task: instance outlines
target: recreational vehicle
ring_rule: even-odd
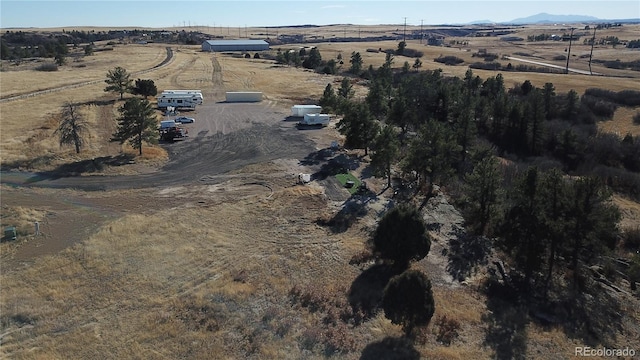
[[[173,107],[176,109],[195,109],[197,105],[203,104],[202,96],[197,94],[162,94],[157,97],[157,104],[158,108],[162,108]]]

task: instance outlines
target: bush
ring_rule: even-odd
[[[582,104],[585,106],[596,116],[608,119],[612,118],[614,114],[617,107],[616,104],[598,97],[592,96],[585,93],[581,99]]]
[[[449,346],[452,342],[455,339],[459,336],[459,332],[461,325],[457,320],[448,318],[444,315],[439,317],[438,317],[435,324],[438,328],[436,339],[444,345]]]
[[[623,244],[625,248],[632,251],[636,251],[640,250],[640,226],[636,226],[635,228],[627,228],[622,232],[622,236]]]
[[[42,64],[35,68],[35,70],[39,71],[43,71],[48,72],[58,71],[58,65],[54,63],[49,63],[45,64]]]
[[[640,106],[640,91],[634,90],[623,90],[619,92],[598,88],[587,88],[584,94],[593,97],[597,98],[601,98],[620,105],[629,106]]]
[[[615,191],[627,195],[636,200],[640,200],[640,175],[623,169],[614,168],[603,166],[598,166],[590,173],[599,178]]]
[[[566,56],[564,55],[556,55],[558,56],[554,56],[553,59],[554,60],[558,61],[562,61],[566,60]]]
[[[496,62],[483,63],[481,62],[475,62],[477,63],[470,64],[469,67],[474,69],[493,70],[500,70],[502,67],[500,63]]]
[[[448,55],[450,56],[441,56],[435,59],[434,60],[434,61],[445,64],[446,65],[458,65],[464,62],[464,60],[455,56],[454,56]]]
[[[637,125],[640,125],[640,112],[637,112],[633,117],[633,123]]]
[[[421,51],[413,49],[405,48],[402,55],[408,57],[417,58],[421,58],[425,54]]]

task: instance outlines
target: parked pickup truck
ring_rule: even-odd
[[[165,141],[170,141],[181,140],[188,136],[186,129],[180,127],[178,123],[173,120],[166,120],[161,122],[159,129],[160,140]]]

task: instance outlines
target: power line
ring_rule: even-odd
[[[403,43],[406,39],[406,21],[407,17],[404,17],[404,23],[403,38]]]

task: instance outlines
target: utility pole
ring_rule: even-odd
[[[570,40],[567,57],[565,73],[568,74],[569,70],[569,61],[570,57],[571,49],[573,34],[575,28],[571,28],[570,39]]]
[[[598,26],[594,26],[594,33],[592,39],[592,43],[589,60],[589,65],[590,75],[593,75],[591,66],[592,60],[593,51],[595,42],[595,38],[597,27]]]
[[[403,43],[406,39],[406,21],[407,17],[404,17],[404,23],[403,38]]]
[[[423,36],[423,20],[421,19],[420,35],[420,44],[422,44]]]

